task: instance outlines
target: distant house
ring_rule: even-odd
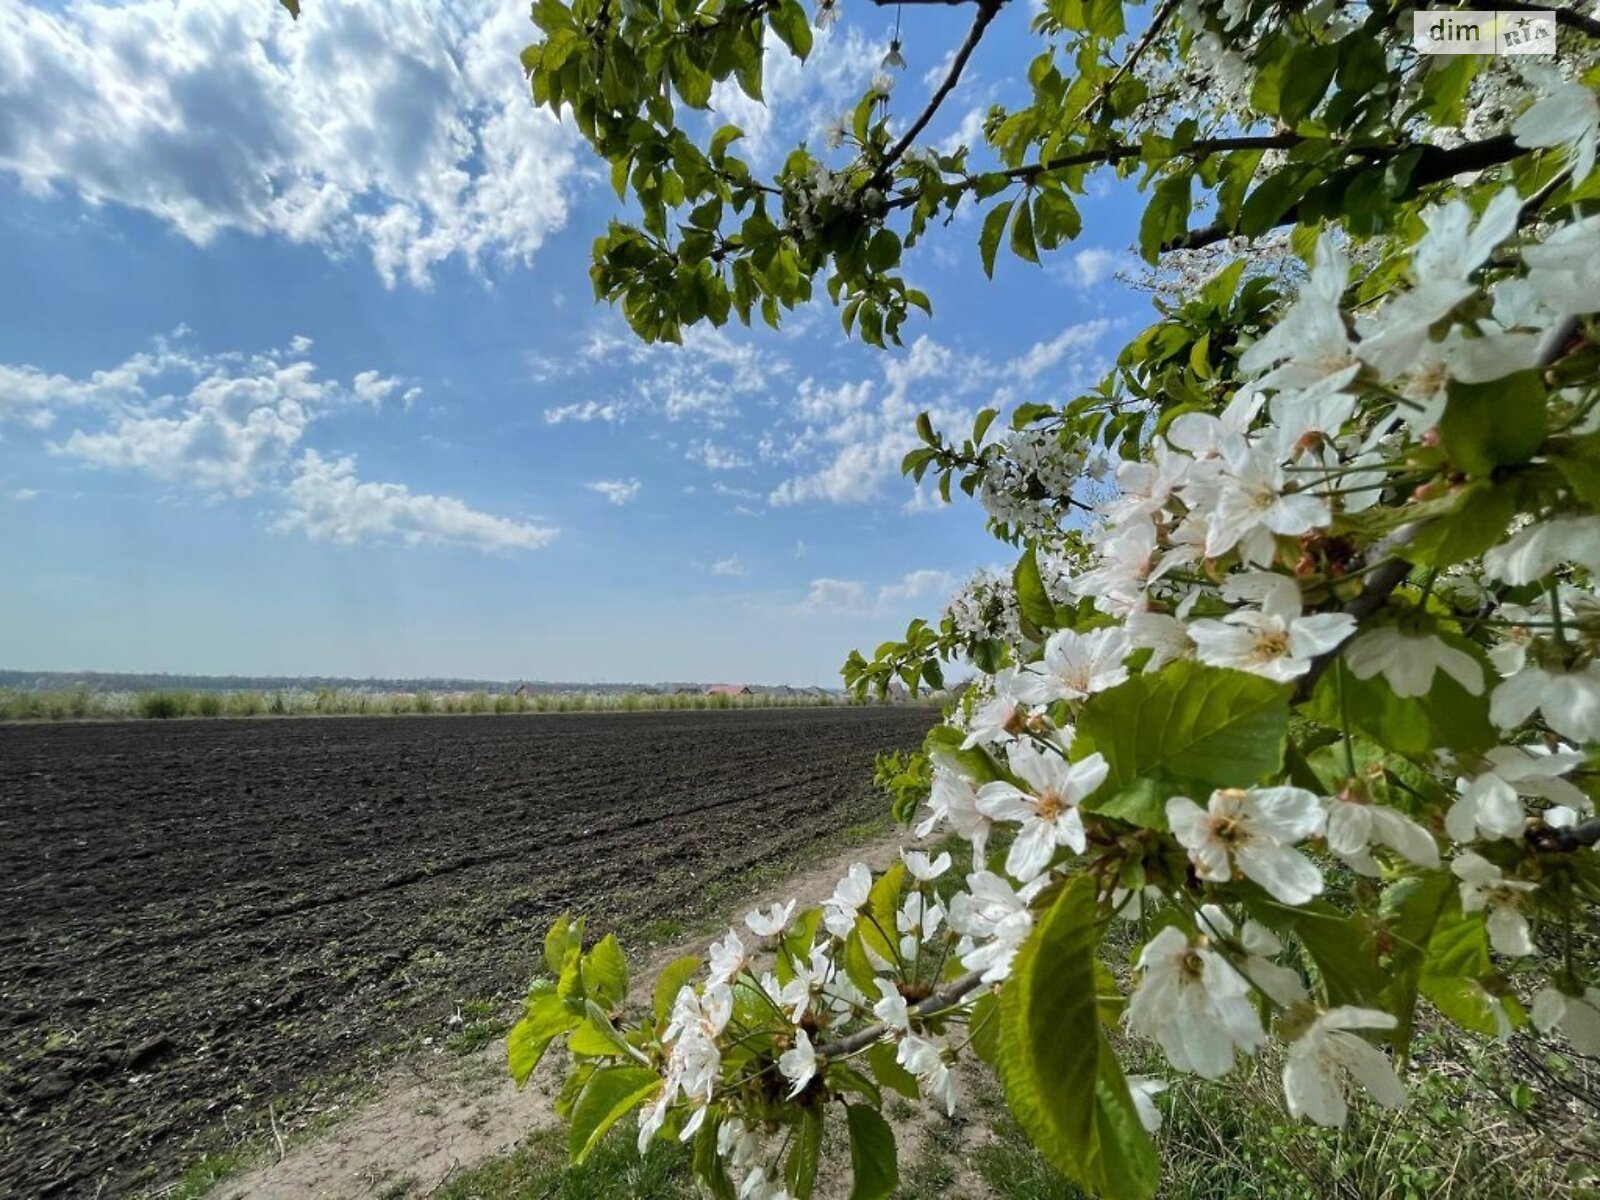
[[[754,695],[753,689],[747,685],[724,684],[710,685],[706,690],[706,695],[719,695],[732,697]]]

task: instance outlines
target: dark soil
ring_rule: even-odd
[[[537,969],[538,940],[550,917],[566,908],[589,913],[591,932],[704,912],[707,887],[883,810],[869,792],[874,752],[917,744],[934,715],[925,709],[819,709],[608,715],[164,722],[0,727],[0,1196],[128,1196],[167,1184],[188,1160],[226,1143],[226,1126],[296,1102],[308,1082],[368,1069],[426,1033],[443,1035],[460,1001],[518,992]]]

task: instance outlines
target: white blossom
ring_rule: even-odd
[[[1356,628],[1355,618],[1341,612],[1303,615],[1298,587],[1291,578],[1251,572],[1246,578],[1263,578],[1269,582],[1259,610],[1238,609],[1219,620],[1207,619],[1193,621],[1187,631],[1196,646],[1196,655],[1201,663],[1247,671],[1283,683],[1307,673],[1314,658],[1337,648]]]
[[[1532,106],[1513,123],[1511,130],[1517,145],[1527,148],[1561,148],[1571,165],[1573,183],[1586,179],[1595,164],[1597,139],[1600,135],[1600,101],[1589,87],[1564,79],[1553,70],[1539,71],[1535,79],[1541,91]]]
[[[840,938],[847,937],[854,928],[858,912],[868,900],[872,885],[871,870],[863,863],[858,862],[851,865],[845,878],[838,883],[833,894],[824,905],[824,923],[829,932]]]
[[[1078,700],[1125,682],[1129,674],[1122,664],[1131,650],[1126,633],[1120,627],[1108,627],[1084,633],[1069,629],[1058,630],[1047,640],[1043,660],[1017,678],[1016,691],[1034,703],[1046,703],[1059,699]]]
[[[1490,697],[1490,720],[1503,731],[1520,727],[1535,711],[1541,714],[1547,726],[1557,734],[1579,743],[1600,740],[1600,660],[1592,660],[1586,666],[1564,669],[1555,665],[1529,666],[1499,684]]]
[[[1537,887],[1531,882],[1506,878],[1499,867],[1469,850],[1456,858],[1451,864],[1453,873],[1461,880],[1459,887],[1463,912],[1471,913],[1487,911],[1487,927],[1491,945],[1497,952],[1510,956],[1521,956],[1533,953],[1534,949],[1527,920],[1521,910],[1523,899]]]
[[[1006,859],[1006,872],[1023,883],[1032,880],[1048,867],[1058,847],[1064,846],[1080,854],[1087,848],[1085,828],[1078,807],[1083,799],[1103,783],[1109,772],[1109,763],[1097,752],[1077,762],[1069,762],[1064,755],[1020,743],[1012,747],[1009,757],[1011,771],[1030,786],[1027,792],[1004,780],[984,784],[977,793],[977,808],[994,821],[1021,823]]]
[[[1159,1042],[1173,1068],[1216,1079],[1231,1071],[1238,1053],[1250,1054],[1264,1042],[1264,1034],[1246,982],[1218,953],[1202,943],[1193,944],[1178,927],[1166,926],[1142,948],[1137,963],[1142,976],[1127,1006],[1127,1021],[1131,1031]]]
[[[1384,625],[1360,633],[1342,652],[1344,660],[1355,678],[1365,680],[1380,674],[1398,697],[1411,698],[1425,695],[1432,689],[1435,672],[1442,671],[1473,695],[1482,695],[1484,688],[1483,672],[1479,663],[1464,651],[1449,645],[1436,635],[1428,632],[1411,632],[1394,625]]]
[[[1321,871],[1294,844],[1323,832],[1326,817],[1321,802],[1314,793],[1295,787],[1273,787],[1254,789],[1219,789],[1213,792],[1206,810],[1187,797],[1172,797],[1165,805],[1169,826],[1190,857],[1199,878],[1217,882],[1231,881],[1237,872],[1254,881],[1286,904],[1302,905],[1324,889]]]
[[[951,898],[948,917],[951,927],[964,937],[958,953],[962,965],[971,970],[983,970],[983,983],[1000,982],[1008,976],[1016,953],[1033,928],[1033,917],[1028,905],[1043,885],[1044,877],[1018,890],[1003,878],[989,871],[979,871],[967,876],[967,891],[958,893]]]
[[[1310,275],[1293,302],[1271,329],[1245,351],[1239,361],[1240,370],[1252,374],[1279,363],[1258,382],[1263,388],[1302,388],[1347,371],[1358,362],[1341,303],[1350,276],[1348,259],[1334,234],[1326,231],[1318,238]]]
[[[1407,861],[1427,869],[1435,869],[1441,864],[1437,842],[1427,830],[1387,804],[1372,803],[1337,795],[1327,800],[1326,837],[1329,849],[1354,870],[1369,877],[1379,877],[1380,871],[1370,852],[1372,845],[1386,846]]]
[[[778,1067],[782,1075],[793,1083],[788,1097],[794,1098],[803,1091],[815,1075],[817,1067],[817,1058],[809,1036],[804,1028],[796,1028],[793,1047],[779,1056]]]
[[[797,906],[797,901],[791,899],[785,903],[774,902],[765,913],[756,908],[745,914],[745,924],[757,937],[768,938],[780,936],[789,925]]]
[[[901,857],[910,875],[919,882],[929,882],[943,875],[953,865],[949,852],[944,852],[931,859],[925,852],[914,850],[901,850]]]
[[[1485,755],[1482,771],[1456,779],[1461,793],[1446,815],[1446,830],[1456,842],[1468,842],[1479,836],[1492,839],[1519,837],[1523,834],[1526,813],[1519,796],[1534,796],[1576,808],[1587,808],[1588,800],[1580,790],[1559,776],[1585,763],[1585,755],[1571,751],[1552,751],[1542,746],[1503,746],[1492,749]]]
[[[988,836],[994,822],[977,809],[976,792],[970,779],[947,766],[939,765],[935,769],[928,805],[929,815],[914,829],[917,837],[926,837],[945,822],[959,835],[971,842],[974,861],[982,861],[985,855]]]
[[[1571,995],[1548,985],[1535,996],[1530,1013],[1533,1024],[1544,1033],[1559,1028],[1578,1052],[1591,1056],[1600,1055],[1600,989],[1586,987],[1581,995]]]
[[[1388,1057],[1351,1029],[1391,1030],[1397,1023],[1395,1017],[1382,1011],[1352,1007],[1338,1007],[1319,1014],[1308,1028],[1289,1047],[1283,1074],[1284,1091],[1290,1114],[1324,1126],[1342,1127],[1348,1114],[1346,1089],[1349,1079],[1360,1085],[1378,1104],[1392,1108],[1403,1105],[1406,1092]]]
[[[1161,1128],[1162,1116],[1154,1098],[1169,1089],[1166,1081],[1150,1076],[1133,1075],[1127,1077],[1129,1092],[1141,1124],[1148,1133],[1154,1134]]]

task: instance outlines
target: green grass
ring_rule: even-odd
[[[234,1149],[220,1153],[208,1155],[195,1162],[182,1174],[167,1200],[198,1200],[218,1185],[239,1172],[247,1166],[252,1156],[242,1149]]]
[[[657,1141],[641,1159],[635,1147],[636,1127],[629,1121],[611,1132],[582,1166],[569,1166],[564,1131],[556,1129],[535,1130],[515,1151],[454,1177],[431,1194],[437,1200],[698,1200],[699,1194],[692,1179],[690,1149],[670,1142]]]

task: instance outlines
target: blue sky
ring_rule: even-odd
[[[166,0],[31,6],[0,0],[0,547],[0,666],[40,669],[621,680],[722,679],[829,684],[849,648],[870,648],[941,604],[974,569],[1005,560],[972,501],[942,506],[897,473],[919,409],[958,429],[983,405],[1070,397],[1151,317],[1147,299],[1113,278],[1135,233],[1126,191],[1114,186],[1084,204],[1085,236],[1043,268],[1002,262],[996,285],[983,282],[970,214],[908,257],[909,278],[933,297],[935,319],[908,321],[905,348],[885,354],[846,340],[827,300],[790,317],[782,330],[698,330],[682,348],[641,346],[589,290],[588,247],[619,205],[575,131],[527,104],[516,53],[532,34],[524,5],[308,0],[298,24],[267,0]],[[744,126],[756,164],[769,166],[858,97],[886,49],[894,11],[845,0],[844,15],[802,70],[780,50],[768,70],[768,109],[724,95],[715,119]],[[1014,99],[1030,12],[1012,5],[978,52],[967,82],[930,132],[936,140],[970,134],[987,104]],[[965,13],[916,8],[906,13],[896,110],[914,112],[965,27]]]

